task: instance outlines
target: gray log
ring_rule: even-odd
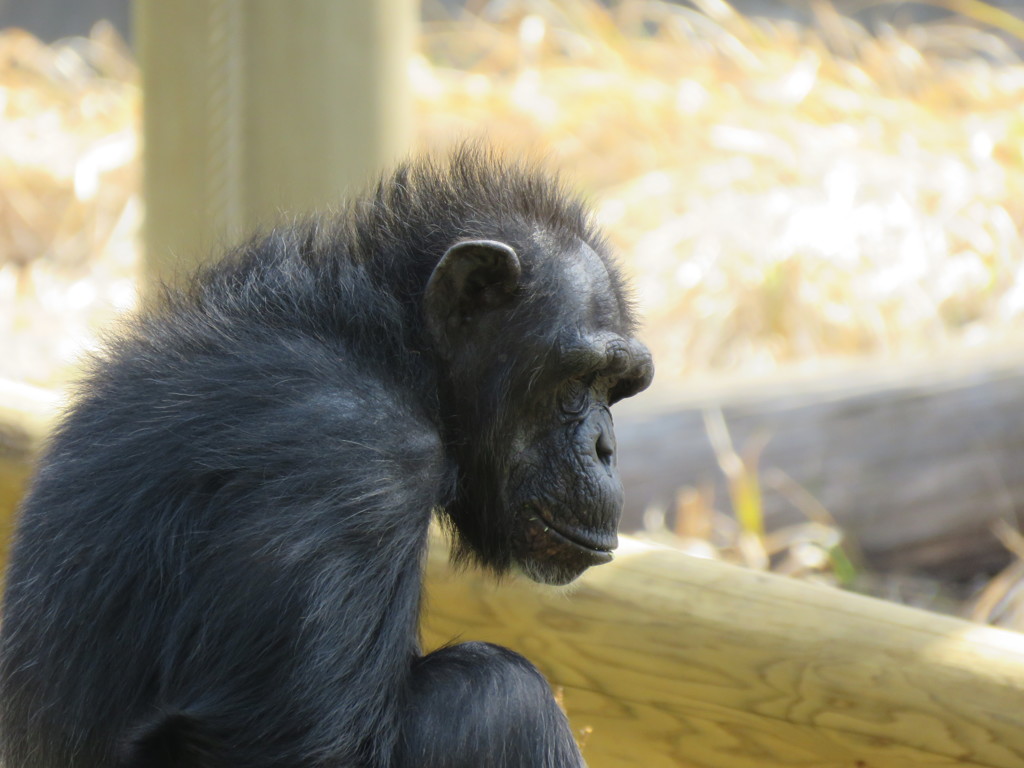
[[[1019,529],[1024,518],[1024,355],[1014,355],[1012,359],[986,359],[944,370],[927,370],[904,376],[859,376],[792,387],[694,396],[674,404],[626,411],[617,417],[618,456],[628,496],[622,529],[632,531],[641,528],[643,510],[650,504],[670,505],[678,488],[713,481],[720,501],[727,498],[724,481],[704,426],[702,409],[721,407],[738,451],[763,434],[770,437],[759,462],[762,472],[780,468],[813,495],[859,544],[871,566],[886,570],[918,571],[949,579],[969,577],[1002,566],[1010,556],[990,531],[994,522],[1002,519]],[[783,494],[765,488],[764,503],[769,527],[806,519]]]

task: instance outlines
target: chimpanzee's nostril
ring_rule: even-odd
[[[607,466],[611,466],[614,457],[615,447],[614,439],[607,430],[601,429],[596,440],[595,448],[596,454],[600,461]]]

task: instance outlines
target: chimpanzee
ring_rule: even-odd
[[[502,574],[515,567],[536,581],[559,585],[612,558],[621,503],[610,405],[647,387],[652,375],[651,355],[634,337],[634,315],[623,279],[582,205],[535,165],[500,158],[487,149],[465,147],[442,159],[407,162],[340,213],[278,229],[239,248],[128,321],[97,356],[51,441],[23,508],[8,575],[0,641],[0,758],[8,768],[265,768],[331,766],[560,768],[584,764],[569,727],[541,674],[524,658],[500,646],[464,642],[422,656],[417,630],[428,527],[433,513],[455,534],[454,556]]]

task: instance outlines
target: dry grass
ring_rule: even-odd
[[[135,67],[123,44],[109,27],[100,24],[90,40],[79,39],[49,48],[19,29],[0,32],[0,376],[49,385],[61,379],[101,325],[134,302],[134,267],[138,259],[137,232],[141,213],[137,159],[139,100]]]
[[[1020,234],[1024,218],[1024,65],[998,37],[974,27],[947,23],[872,34],[821,6],[817,28],[747,20],[716,0],[702,2],[706,15],[656,1],[625,0],[610,14],[595,2],[505,2],[498,17],[429,26],[415,70],[426,142],[443,144],[452,134],[485,133],[514,146],[544,146],[597,201],[600,216],[635,272],[662,378],[713,370],[761,371],[792,363],[851,355],[902,355],[997,340],[1015,331],[1024,313],[1024,249]]]
[[[985,26],[950,23],[869,32],[820,4],[815,27],[744,19],[719,0],[701,0],[704,14],[654,0],[623,0],[610,12],[592,0],[521,0],[481,5],[481,15],[427,24],[412,71],[424,147],[484,134],[500,145],[545,152],[594,198],[600,217],[635,274],[662,382],[710,371],[754,372],[854,355],[905,355],[995,341],[1016,333],[1024,312],[1024,264],[1020,234],[1024,216],[1024,63]],[[20,332],[4,344],[20,347],[0,360],[0,373],[47,383],[85,340],[81,328],[101,323],[132,300],[131,276],[139,211],[135,160],[138,96],[133,63],[108,28],[101,27],[91,39],[44,47],[23,33],[5,32],[0,44],[0,321]],[[988,20],[1015,33],[1014,20],[989,8]],[[14,296],[36,296],[14,317]],[[63,340],[55,355],[39,354],[55,338]],[[988,6],[957,0],[978,17]]]

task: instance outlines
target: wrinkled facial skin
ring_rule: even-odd
[[[609,562],[618,543],[617,529],[623,503],[623,491],[617,469],[615,437],[610,407],[615,402],[647,388],[654,372],[649,352],[640,342],[607,332],[587,337],[559,350],[556,368],[563,375],[554,387],[545,420],[520,439],[521,449],[513,459],[506,496],[507,511],[514,516],[514,557],[524,573],[537,582],[559,585],[572,581],[590,566]]]

